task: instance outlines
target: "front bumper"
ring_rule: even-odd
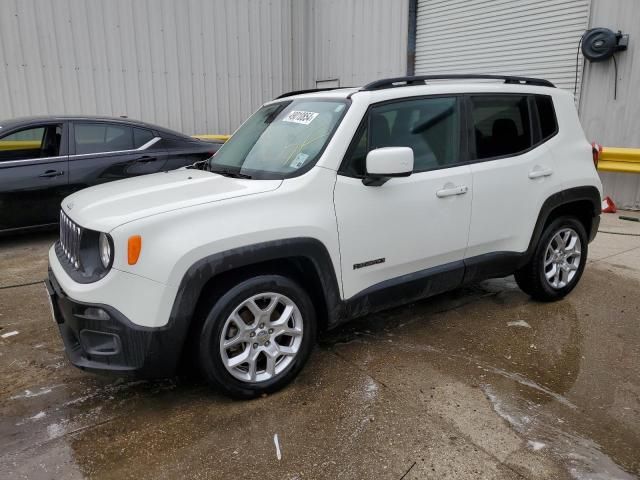
[[[155,328],[140,326],[133,323],[116,309],[107,305],[81,302],[71,299],[62,289],[53,272],[49,269],[49,276],[45,283],[51,302],[54,318],[58,325],[64,344],[66,352],[72,364],[79,368],[91,371],[133,375],[146,378],[166,377],[174,374],[179,362],[186,333],[186,329],[171,322],[163,327]]]

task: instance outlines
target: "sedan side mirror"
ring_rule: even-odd
[[[371,151],[367,154],[366,161],[366,173],[363,179],[363,184],[369,186],[381,186],[392,177],[405,177],[410,176],[413,170],[414,160],[413,150],[409,147],[383,147]]]

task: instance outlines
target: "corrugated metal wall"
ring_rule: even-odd
[[[310,3],[314,24],[314,45],[313,52],[315,68],[315,81],[339,80],[339,86],[359,86],[371,81],[381,78],[406,74],[408,26],[408,0],[354,0],[345,2],[344,0],[323,0]]]
[[[590,23],[590,27],[606,27],[615,31],[620,30],[631,35],[627,51],[616,54],[618,65],[617,99],[614,100],[614,65],[612,60],[600,63],[587,63],[583,79],[583,93],[581,97],[580,114],[582,123],[588,138],[609,146],[640,148],[640,104],[638,90],[640,83],[640,2],[636,0],[617,0],[613,8],[611,0],[593,0]],[[624,208],[640,209],[640,175],[602,172],[601,176],[606,194],[611,196],[619,207]]]
[[[314,87],[317,81],[339,77],[341,85],[355,85],[380,76],[402,74],[406,70],[407,0],[187,0],[179,2],[172,0],[2,0],[0,8],[0,118],[39,114],[87,114],[126,115],[166,126],[187,133],[230,133],[261,103],[289,90]]]
[[[547,78],[559,87],[573,90],[575,75],[576,49],[580,38],[588,23],[590,0],[419,0],[418,6],[416,50],[416,70],[417,74],[442,73],[468,73],[507,74]]]
[[[188,133],[231,131],[264,100],[291,89],[291,0],[248,1],[164,0],[4,0],[0,5],[0,117],[58,113],[124,115],[153,122]]]

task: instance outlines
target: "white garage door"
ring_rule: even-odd
[[[416,58],[416,74],[463,73],[506,74],[547,78],[559,87],[573,90],[574,86],[577,48],[580,37],[587,28],[590,0],[419,0],[417,15]],[[580,54],[579,59],[581,70],[582,58]]]

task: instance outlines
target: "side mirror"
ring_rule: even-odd
[[[409,147],[383,147],[371,151],[367,154],[366,161],[366,174],[362,184],[369,186],[381,186],[392,177],[403,177],[410,176],[413,170],[414,160],[413,150]]]

